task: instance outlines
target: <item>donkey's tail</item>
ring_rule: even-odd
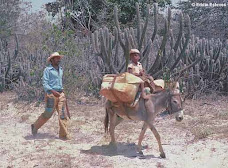
[[[106,113],[104,121],[105,131],[106,134],[108,131],[109,118],[108,114],[108,110],[109,109],[105,108]]]

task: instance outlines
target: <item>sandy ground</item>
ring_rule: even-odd
[[[62,168],[75,168],[79,167],[84,168],[90,167],[94,168],[102,167],[109,168],[113,167],[117,168],[121,167],[136,168],[228,168],[228,138],[219,138],[214,134],[198,141],[188,128],[189,121],[191,121],[199,115],[187,115],[182,123],[176,122],[172,116],[158,116],[155,125],[160,134],[164,150],[166,154],[166,159],[160,158],[157,143],[150,130],[147,130],[143,143],[145,159],[140,159],[136,153],[136,147],[137,141],[142,124],[141,122],[129,121],[122,122],[116,129],[117,148],[108,145],[110,138],[104,131],[103,121],[105,113],[101,103],[93,105],[89,103],[85,105],[80,105],[70,100],[70,109],[72,114],[71,125],[72,140],[64,141],[58,139],[58,126],[57,117],[55,114],[39,131],[38,135],[35,139],[31,134],[30,126],[43,111],[44,107],[43,102],[37,108],[34,103],[28,104],[21,102],[15,102],[15,94],[9,93],[0,93],[0,115],[1,119],[0,126],[0,167],[5,168]],[[199,104],[199,100],[188,100],[186,104],[186,113],[197,114],[190,111],[200,108],[204,111],[204,106],[210,104],[210,102]],[[222,106],[220,110],[225,110],[227,102],[225,101]],[[211,110],[217,107],[213,106]],[[224,120],[227,124],[227,120]]]

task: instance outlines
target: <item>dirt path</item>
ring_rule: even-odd
[[[146,168],[228,168],[228,138],[220,138],[215,134],[210,135],[203,139],[199,140],[195,140],[195,136],[188,127],[190,123],[196,120],[194,115],[187,115],[182,123],[178,123],[170,116],[156,118],[156,127],[161,136],[161,138],[167,159],[161,159],[159,156],[158,146],[155,139],[150,130],[147,130],[143,144],[144,148],[143,152],[147,159],[141,159],[136,156],[136,147],[138,136],[143,123],[131,121],[125,121],[118,126],[116,130],[117,148],[114,148],[108,145],[109,141],[109,136],[104,134],[103,120],[104,114],[104,110],[100,104],[94,105],[81,105],[71,102],[70,108],[73,116],[71,123],[72,140],[64,141],[58,139],[58,127],[57,116],[53,116],[39,131],[38,135],[35,140],[31,135],[30,126],[43,111],[43,104],[36,108],[35,104],[15,103],[14,101],[15,95],[11,93],[0,93],[0,115],[1,119],[0,126],[0,167],[7,168],[35,168],[55,168],[70,167],[74,168],[79,167],[85,168],[90,167],[103,167],[107,168],[111,167]],[[186,107],[187,114],[195,114],[192,110],[193,101],[188,101]],[[210,102],[203,106],[198,103],[193,109],[202,109],[201,114],[203,115],[208,108],[205,108]],[[225,110],[227,102],[224,99],[224,104],[218,106],[220,111]],[[209,108],[216,108],[215,106]]]

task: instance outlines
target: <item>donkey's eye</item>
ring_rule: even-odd
[[[173,103],[177,104],[177,101],[175,100],[173,100]]]

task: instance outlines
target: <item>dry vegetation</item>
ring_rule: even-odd
[[[39,130],[38,136],[35,140],[31,135],[30,130],[30,126],[43,110],[43,102],[39,105],[36,103],[28,104],[24,102],[17,101],[14,93],[9,92],[5,92],[0,95],[1,124],[0,125],[1,140],[0,153],[1,157],[0,162],[1,167],[6,167],[10,168],[19,167],[40,167],[38,168],[47,167],[115,167],[144,167],[167,168],[207,168],[211,166],[215,167],[226,168],[228,163],[227,128],[228,128],[227,97],[211,96],[195,100],[186,100],[185,105],[185,119],[180,123],[176,122],[173,116],[158,116],[156,120],[156,127],[160,133],[164,149],[168,159],[160,159],[159,154],[158,147],[155,139],[150,130],[147,130],[143,144],[146,159],[139,159],[136,154],[136,147],[137,141],[142,124],[134,121],[125,121],[118,126],[116,130],[117,148],[108,145],[110,140],[109,135],[105,135],[103,126],[104,112],[101,102],[93,98],[82,98],[70,99],[69,103],[72,115],[71,126],[72,140],[66,141],[62,141],[58,139],[58,125],[56,114]]]
[[[227,100],[227,97],[224,97],[216,95],[211,95],[209,96],[204,96],[197,100],[188,100],[186,103],[186,112],[185,114],[189,117],[183,125],[183,128],[190,130],[193,135],[195,136],[195,140],[197,140],[205,138],[209,136],[210,137],[214,137],[227,138],[228,125],[227,121],[228,117]]]
[[[185,100],[185,118],[183,122],[177,124],[173,116],[158,116],[155,125],[160,134],[167,159],[160,159],[157,143],[150,130],[147,130],[143,144],[146,159],[142,160],[136,156],[136,146],[142,123],[131,121],[125,121],[116,128],[117,149],[109,145],[110,137],[104,133],[103,120],[105,114],[102,102],[88,95],[98,93],[102,76],[106,73],[114,73],[113,70],[121,72],[128,60],[124,53],[128,53],[128,42],[132,42],[131,38],[126,38],[132,29],[122,29],[118,31],[126,34],[122,40],[126,43],[125,47],[119,44],[118,40],[107,48],[103,43],[99,35],[105,35],[106,41],[110,41],[109,32],[117,39],[121,40],[121,34],[99,26],[94,33],[94,40],[99,45],[92,49],[90,41],[89,31],[82,32],[77,28],[72,30],[64,23],[71,20],[63,17],[63,23],[53,24],[45,19],[45,13],[28,13],[28,3],[16,0],[7,0],[0,4],[2,9],[8,9],[0,11],[0,69],[0,157],[0,167],[7,168],[21,167],[28,168],[34,167],[39,168],[48,167],[94,167],[120,167],[185,168],[227,168],[228,162],[228,147],[227,143],[228,133],[228,116],[227,97],[215,95],[206,96],[195,99]],[[165,27],[165,18],[158,14],[158,33],[156,28],[157,7],[154,3],[154,16],[147,15],[150,19],[146,34],[141,33],[142,38],[135,44],[130,45],[139,47],[141,52],[145,51],[144,62],[147,71],[153,75],[158,72],[157,77],[170,79],[166,68],[174,70],[177,64],[182,68],[188,64],[201,60],[195,67],[188,70],[187,77],[184,81],[186,85],[185,91],[192,97],[217,91],[224,93],[228,91],[227,83],[228,41],[199,38],[194,35],[190,36],[190,18],[180,16],[171,21],[171,12],[169,8],[167,20],[172,26]],[[37,138],[31,136],[30,126],[44,110],[43,100],[43,89],[41,85],[41,79],[47,56],[54,51],[58,51],[66,56],[63,60],[65,91],[69,97],[69,107],[72,114],[71,124],[72,140],[68,141],[62,141],[58,139],[58,124],[56,114],[40,129]],[[87,11],[88,5],[84,6],[88,1],[66,1],[60,0],[52,3],[64,2],[65,7],[68,7],[68,2],[80,5]],[[139,32],[142,21],[138,17],[135,29]],[[106,23],[113,27],[119,27],[118,23]],[[149,40],[154,31],[156,35],[154,40]],[[139,39],[135,33],[132,38]],[[69,12],[69,10],[59,10],[63,12]],[[139,41],[143,42],[140,49]],[[168,33],[173,29],[173,35]],[[11,89],[15,92],[5,92]],[[68,16],[62,12],[61,16]],[[178,34],[183,36],[178,39]],[[87,96],[82,90],[87,91]],[[215,15],[211,18],[219,18]],[[87,19],[85,14],[82,18]],[[139,14],[138,8],[135,12]],[[156,63],[157,57],[160,61]],[[117,21],[117,11],[115,15]],[[178,28],[183,24],[183,28]],[[105,62],[109,56],[109,61]],[[19,96],[20,101],[16,100]],[[176,58],[180,56],[181,60]]]

